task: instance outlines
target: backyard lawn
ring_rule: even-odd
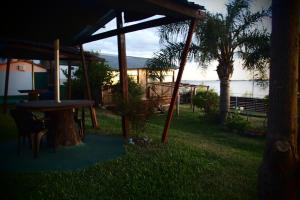
[[[264,142],[264,138],[251,138],[234,133],[226,132],[220,127],[206,121],[196,113],[192,113],[189,106],[181,106],[180,117],[174,117],[169,134],[169,141],[168,145],[162,145],[160,141],[165,115],[157,115],[150,120],[146,130],[139,136],[146,136],[152,139],[151,144],[146,146],[130,145],[125,145],[126,153],[117,159],[97,164],[85,169],[69,172],[49,172],[23,173],[1,172],[1,199],[232,199],[257,199],[257,170],[262,158]],[[121,135],[120,118],[102,110],[98,110],[100,129],[96,130],[88,129],[89,133]],[[13,122],[6,116],[0,114],[1,142],[8,140],[16,135]]]

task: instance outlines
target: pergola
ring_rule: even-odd
[[[0,36],[0,49],[4,48],[7,41],[29,41],[39,43],[54,44],[54,57],[57,75],[59,67],[59,44],[66,46],[80,46],[82,62],[86,73],[85,56],[83,52],[82,44],[113,36],[118,36],[118,45],[121,86],[124,100],[128,100],[128,86],[126,72],[127,66],[126,62],[125,33],[185,20],[192,20],[181,59],[179,71],[174,89],[167,119],[163,134],[162,141],[167,143],[167,135],[172,116],[179,85],[186,61],[196,23],[204,17],[201,6],[189,3],[185,0],[129,0],[125,1],[117,0],[81,0],[41,1],[37,0],[25,1],[9,0],[2,7],[3,11],[13,11],[8,16],[6,12],[0,12],[0,16],[2,20]],[[272,0],[272,44],[270,78],[270,100],[267,142],[263,161],[259,175],[259,199],[296,199],[299,186],[300,174],[299,148],[297,143],[298,131],[297,113],[298,105],[297,101],[298,85],[299,17],[299,1],[295,0],[286,1],[278,0]],[[117,19],[117,29],[99,34],[92,34],[116,17]],[[146,22],[141,22],[123,28],[123,12],[125,22],[132,22],[156,15],[163,15],[164,17]],[[122,125],[124,138],[128,136],[128,119],[122,115]],[[57,86],[55,99],[59,101],[59,88]],[[8,58],[12,58],[13,54],[7,54]]]
[[[171,120],[180,82],[186,62],[194,31],[198,21],[205,18],[204,7],[184,0],[130,0],[126,1],[116,0],[75,0],[71,2],[66,0],[56,1],[40,1],[36,0],[28,1],[20,1],[12,0],[3,5],[3,10],[8,10],[14,7],[14,17],[8,18],[4,12],[0,13],[1,19],[8,19],[2,23],[2,29],[0,33],[0,56],[10,58],[19,58],[42,59],[46,57],[49,59],[54,59],[55,65],[55,101],[60,102],[59,79],[59,59],[78,60],[78,53],[75,57],[69,54],[70,47],[75,47],[80,50],[80,59],[84,69],[87,97],[91,100],[91,92],[88,83],[86,60],[86,56],[83,52],[83,44],[114,36],[118,37],[118,51],[121,88],[124,101],[128,101],[128,88],[125,33],[131,32],[181,21],[190,20],[190,25],[184,49],[181,58],[179,72],[176,81],[162,138],[163,143],[167,143],[167,135]],[[102,27],[116,17],[117,29],[101,33],[93,34]],[[21,50],[24,43],[31,43],[30,51],[25,53],[21,51],[19,53],[9,50],[9,44],[12,43]],[[127,116],[122,116],[122,125],[123,135],[126,139],[129,134],[129,126]],[[155,15],[163,16],[160,18],[136,23],[135,25],[124,26],[124,22],[135,22]],[[95,112],[91,107],[93,125],[97,128],[97,122]],[[24,14],[24,10],[32,14]],[[46,53],[46,51],[50,51],[52,56]]]

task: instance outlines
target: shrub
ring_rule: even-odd
[[[217,93],[213,90],[210,90],[206,91],[202,90],[198,92],[197,93],[193,98],[193,104],[197,107],[203,109],[205,114],[216,113],[218,109],[218,104],[219,98]]]
[[[243,133],[248,129],[250,125],[249,122],[242,117],[240,116],[238,112],[234,112],[228,117],[225,123],[225,127],[229,130],[234,131],[238,133]]]
[[[114,102],[116,105],[116,110],[120,115],[128,117],[130,124],[132,130],[137,134],[144,131],[146,127],[148,119],[150,118],[154,111],[153,101],[149,100],[143,100],[142,97],[144,93],[144,91],[142,87],[132,79],[128,76],[128,101],[124,103],[123,99],[121,95],[121,91],[120,82],[119,82],[115,85],[114,96]]]
[[[112,70],[108,65],[103,62],[93,61],[92,61],[88,63],[87,70],[88,75],[89,79],[89,83],[91,91],[92,98],[95,102],[96,107],[97,106],[102,103],[101,95],[102,91],[101,88],[106,85],[110,85],[112,84],[112,80],[114,76],[112,72]],[[84,98],[86,89],[86,84],[84,79],[84,75],[83,66],[78,66],[80,67],[75,70],[73,70],[72,77],[71,88],[72,86],[72,98],[75,99],[80,99]],[[64,75],[67,77],[67,70],[62,70]],[[95,55],[96,57],[99,54],[90,52],[90,53]],[[65,83],[65,86],[67,86],[67,83]]]

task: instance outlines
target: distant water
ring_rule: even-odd
[[[230,83],[230,95],[232,96],[249,97],[260,98],[264,98],[269,92],[269,88],[268,86],[264,88],[258,85],[257,84],[257,83],[250,80],[231,80]],[[208,81],[188,80],[182,80],[182,83],[185,83],[206,85],[210,87],[210,89],[214,89],[219,95],[220,93],[220,81],[216,80]]]

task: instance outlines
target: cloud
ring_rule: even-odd
[[[126,51],[127,55],[132,56],[148,57],[152,57],[154,52],[158,51],[160,49],[159,38],[157,31],[157,28],[152,28],[139,31],[128,33],[126,35]],[[117,43],[117,36],[112,37],[98,41],[89,43],[84,45],[84,48],[87,50],[100,52],[104,53],[117,54],[118,50]],[[116,29],[116,20],[114,19],[106,25],[104,29],[99,30],[94,34]],[[161,16],[157,16],[146,19],[149,20],[157,18]],[[134,23],[128,23],[124,25],[130,25]],[[145,19],[141,21],[146,21]]]

